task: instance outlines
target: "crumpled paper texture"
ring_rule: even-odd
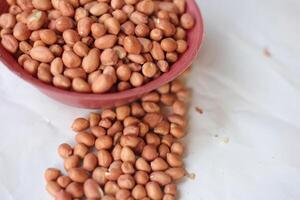
[[[193,180],[185,179],[180,185],[180,200],[296,200],[300,199],[300,144],[300,78],[300,28],[299,24],[300,12],[300,1],[292,0],[260,0],[244,1],[228,0],[224,1],[214,0],[197,0],[203,13],[206,25],[206,39],[200,54],[194,63],[188,83],[193,90],[193,98],[190,111],[190,123],[189,134],[186,140],[187,150],[185,160],[188,171],[197,175]],[[86,115],[89,111],[65,106],[48,98],[31,86],[16,77],[1,64],[0,73],[0,200],[44,200],[51,199],[44,189],[43,171],[48,167],[64,167],[56,152],[59,143],[68,142],[72,144],[74,135],[69,128],[72,121],[75,117]],[[194,110],[197,105],[205,112],[200,114]]]

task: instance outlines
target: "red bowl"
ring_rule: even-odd
[[[60,89],[42,82],[25,71],[22,66],[20,66],[14,57],[0,45],[0,59],[7,67],[11,71],[22,79],[38,88],[41,92],[54,99],[62,103],[72,106],[84,108],[102,108],[116,106],[132,102],[144,94],[153,90],[173,80],[188,68],[198,53],[203,40],[204,31],[203,20],[199,9],[195,1],[196,0],[187,0],[187,11],[195,17],[195,27],[187,32],[187,41],[189,47],[185,53],[181,55],[177,62],[170,67],[170,70],[154,80],[142,86],[124,91],[104,94],[84,94]],[[7,12],[8,8],[6,1],[2,1],[0,8],[0,13]]]

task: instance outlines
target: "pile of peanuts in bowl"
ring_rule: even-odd
[[[185,11],[186,4],[185,0],[162,1],[142,0],[6,0],[9,5],[9,11],[0,16],[1,38],[1,44],[5,49],[14,54],[20,65],[29,73],[43,82],[65,90],[70,90],[81,93],[104,93],[122,91],[141,86],[167,72],[178,59],[180,55],[184,53],[188,47],[186,39],[187,30],[192,29],[195,23],[193,16]]]
[[[46,190],[57,200],[87,199],[100,200],[174,200],[178,198],[176,183],[184,177],[194,178],[184,169],[183,157],[185,148],[180,140],[186,135],[188,101],[190,100],[190,92],[180,80],[176,80],[145,95],[139,100],[127,105],[119,106],[112,109],[105,109],[100,112],[91,112],[87,118],[76,118],[70,127],[76,132],[75,145],[64,143],[58,146],[58,154],[63,159],[66,176],[57,168],[47,168],[44,175],[46,182]]]

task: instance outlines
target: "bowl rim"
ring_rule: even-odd
[[[141,86],[136,88],[132,88],[124,91],[100,94],[94,93],[81,93],[73,91],[61,89],[49,84],[45,83],[34,77],[24,70],[10,52],[8,52],[0,43],[0,59],[5,66],[11,71],[15,74],[36,87],[41,90],[49,92],[58,94],[69,98],[74,97],[82,99],[97,100],[97,99],[114,101],[119,99],[130,98],[134,95],[143,94],[152,91],[157,88],[173,80],[186,70],[192,63],[195,58],[199,52],[203,43],[204,35],[204,24],[202,15],[198,6],[195,0],[186,0],[187,4],[187,11],[193,15],[195,20],[195,27],[191,31],[195,32],[192,36],[190,35],[187,39],[192,40],[191,44],[185,53],[181,55],[177,61],[170,66],[174,69],[164,73],[157,78]],[[5,8],[8,5],[4,5]]]

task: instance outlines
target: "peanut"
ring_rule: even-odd
[[[72,29],[74,25],[73,22],[73,21],[70,17],[62,16],[58,18],[57,18],[55,22],[55,26],[56,30],[58,30],[60,32],[64,32],[65,30]]]
[[[6,34],[8,35],[3,35],[1,41],[1,43],[5,49],[12,53],[16,53],[18,49],[18,42],[13,35]]]
[[[54,181],[59,177],[61,173],[60,170],[53,168],[49,168],[45,171],[44,176],[46,181]]]
[[[95,139],[93,135],[89,133],[85,132],[79,132],[75,137],[75,139],[77,143],[81,143],[89,147],[94,145],[95,141]]]
[[[64,70],[63,75],[67,77],[68,78],[72,79],[79,78],[85,79],[86,77],[86,73],[83,68],[79,67],[77,68],[68,68]]]
[[[33,14],[30,14],[27,18],[27,27],[31,30],[37,30],[41,28],[47,20],[47,16],[45,12],[38,10],[36,10],[31,13]]]
[[[147,183],[145,189],[146,187],[147,196],[151,198],[152,199],[162,199],[163,195],[162,191],[158,183],[154,182],[149,182]]]
[[[130,78],[130,82],[132,86],[137,87],[141,86],[143,83],[143,77],[140,73],[136,72],[133,72]]]
[[[88,172],[86,170],[79,168],[73,168],[69,170],[68,173],[69,176],[71,180],[79,183],[84,183],[88,178]]]
[[[115,44],[117,41],[117,37],[114,35],[108,34],[103,36],[102,36],[96,39],[95,42],[95,46],[100,49],[112,48]]]
[[[50,71],[50,65],[43,63],[41,63],[38,68],[37,76],[38,78],[39,79],[44,82],[50,84],[52,81],[53,76],[52,75]]]
[[[151,0],[143,0],[141,1],[136,5],[136,9],[141,12],[147,15],[151,15],[154,11],[154,6],[155,6],[153,1]]]
[[[162,186],[164,186],[170,183],[171,183],[172,180],[170,176],[163,172],[159,171],[155,172],[152,172],[150,175],[150,180],[158,183]]]
[[[45,11],[49,10],[53,7],[52,6],[51,0],[32,0],[32,4],[34,8]]]
[[[157,73],[157,66],[155,64],[151,62],[149,62],[145,63],[142,67],[142,71],[144,76],[151,78]]]
[[[99,38],[104,35],[105,35],[106,31],[107,31],[105,26],[103,25],[105,24],[99,23],[93,23],[91,26],[91,31],[94,38]]]
[[[126,38],[125,36],[124,42],[124,46],[125,50],[129,53],[135,54],[139,54],[141,52],[142,48],[142,47],[139,41],[136,37],[132,36],[127,36]]]
[[[131,189],[135,186],[135,182],[134,178],[130,175],[126,174],[124,174],[120,176],[117,181],[120,188],[127,189]]]
[[[57,181],[58,185],[62,187],[62,188],[66,188],[71,182],[71,179],[67,176],[61,176],[57,178]]]
[[[80,158],[84,158],[84,157],[87,153],[89,149],[88,148],[87,146],[81,143],[78,143],[80,144],[76,144],[74,147],[74,151],[73,149],[74,153],[74,155],[76,155],[80,157]]]
[[[55,32],[53,30],[47,29],[43,29],[45,30],[40,30],[39,33],[40,38],[45,44],[50,45],[55,44],[57,40],[57,36]]]
[[[1,15],[0,18],[0,27],[3,28],[12,28],[14,27],[16,23],[16,19],[14,15],[9,13],[5,13]]]
[[[82,93],[87,93],[91,92],[91,88],[90,86],[84,79],[80,78],[74,78],[72,81],[72,87],[74,91]]]
[[[81,64],[81,58],[77,55],[71,50],[66,50],[68,51],[64,51],[62,55],[62,60],[65,66],[69,68],[76,68],[80,66]]]
[[[69,194],[70,193],[73,198],[81,198],[84,194],[83,190],[83,186],[82,183],[75,182],[71,182],[66,188],[66,190]]]
[[[26,24],[22,23],[23,22],[19,22],[14,26],[13,33],[14,37],[18,40],[20,41],[24,41],[28,39],[29,39],[30,35],[31,35],[31,31],[27,28]]]
[[[177,45],[176,41],[172,38],[166,38],[162,40],[161,43],[161,48],[166,52],[172,52],[176,50],[177,49]]]
[[[194,19],[191,14],[187,13],[186,13],[182,15],[180,19],[180,23],[183,28],[186,29],[190,29],[194,27]]]
[[[63,1],[59,1],[58,6],[58,8],[61,12],[63,16],[70,17],[74,16],[75,12],[74,8],[73,8],[72,4],[71,4],[66,1],[62,0]]]
[[[147,15],[144,14],[138,11],[134,11],[130,16],[129,19],[135,24],[146,24],[148,23],[148,19]]]
[[[97,70],[100,64],[100,53],[99,49],[95,48],[94,48],[90,50],[87,56],[84,57],[82,61],[82,68],[88,73],[95,72],[93,71]]]
[[[110,65],[109,66],[117,64],[118,60],[118,56],[116,52],[112,49],[108,48],[106,49],[102,52],[100,57],[102,65],[108,65],[106,66]]]
[[[93,15],[98,16],[102,15],[107,12],[109,8],[108,4],[101,2],[100,2],[96,4],[89,9],[90,13]]]
[[[42,46],[35,46],[37,47],[33,47],[30,51],[30,56],[34,59],[38,61],[46,63],[50,63],[54,58],[54,56],[52,52],[46,47]]]
[[[104,22],[105,27],[108,33],[110,33],[116,35],[119,33],[120,29],[120,24],[118,20],[113,17],[109,17],[111,18],[107,18]]]
[[[72,155],[68,157],[64,160],[64,167],[67,171],[78,166],[80,161],[80,158],[76,155]]]
[[[57,194],[61,189],[61,187],[54,181],[49,181],[48,183],[47,181],[46,189],[48,193],[54,197],[58,195]]]
[[[79,35],[83,37],[87,37],[91,31],[91,27],[94,21],[90,18],[89,17],[85,17],[81,19],[80,19],[77,24],[77,30]]]
[[[110,153],[106,150],[101,149],[101,150],[98,151],[98,164],[103,167],[109,167],[109,166],[112,162],[112,157]]]
[[[80,40],[80,37],[78,33],[75,30],[69,29],[63,32],[63,38],[66,44],[73,46],[74,44]]]
[[[83,186],[84,190],[84,193],[87,198],[93,198],[91,199],[97,198],[95,199],[100,198],[104,195],[102,190],[100,186],[98,184],[94,179],[89,179],[85,181]]]

